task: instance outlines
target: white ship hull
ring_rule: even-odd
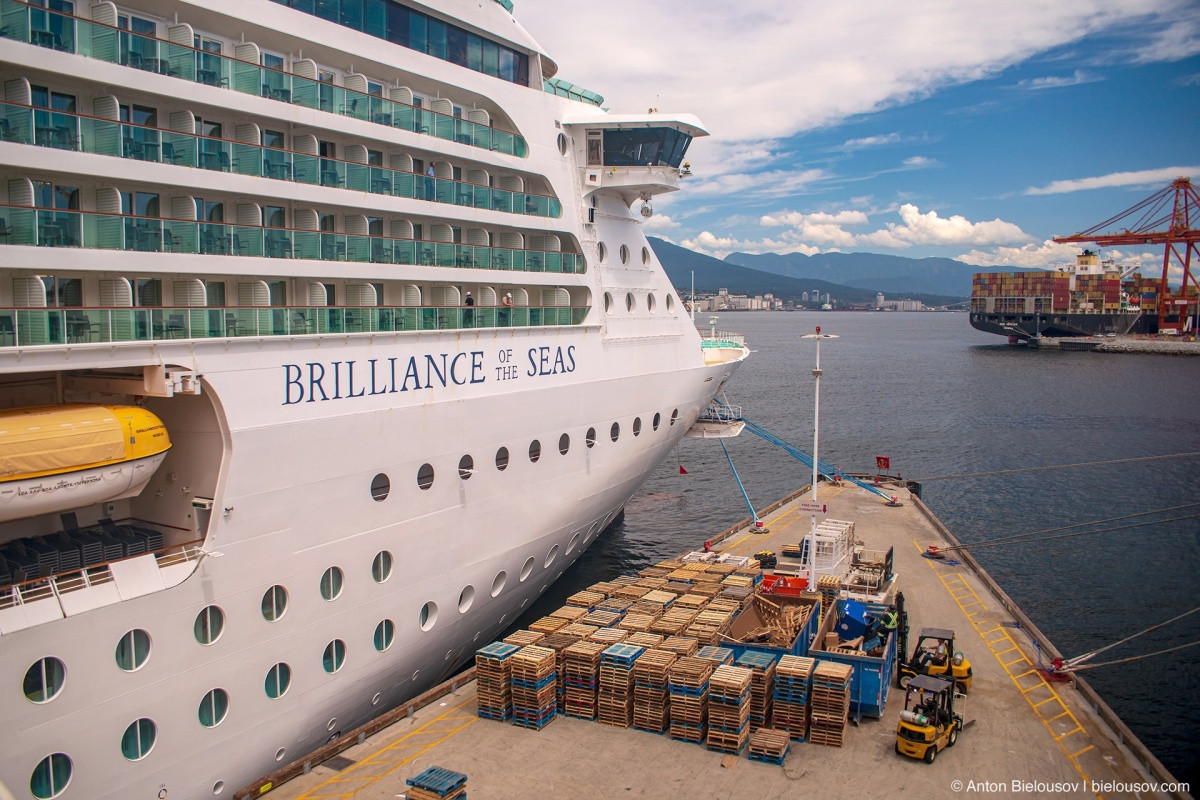
[[[0,179],[11,238],[0,241],[0,406],[141,402],[166,425],[172,448],[140,494],[30,512],[0,524],[0,724],[11,736],[0,752],[0,782],[17,798],[222,798],[443,680],[507,627],[580,556],[680,440],[749,351],[737,344],[707,352],[643,234],[632,204],[675,187],[687,140],[704,132],[693,119],[666,116],[608,118],[596,105],[540,91],[555,68],[499,4],[447,2],[433,14],[489,36],[528,60],[527,86],[394,46],[270,2],[136,3],[155,26],[159,62],[87,52],[114,23],[51,14],[48,26],[21,4],[0,0],[7,25],[0,51],[12,87],[28,82],[33,104],[6,107],[11,114],[39,109],[39,81],[58,117],[29,116],[38,136],[0,138]],[[397,129],[394,113],[424,109],[393,85],[394,111],[357,117],[348,87],[339,104],[304,107],[306,36],[341,86],[395,69],[435,110],[448,94],[463,106],[416,129]],[[246,39],[284,53],[290,95],[263,84],[239,88],[191,42],[218,36],[240,70],[257,60]],[[131,108],[156,102],[159,121],[132,128],[136,150],[98,152],[101,124],[78,109]],[[422,176],[413,163],[441,164],[430,194],[349,189],[370,148],[381,150],[389,181]],[[671,158],[615,155],[626,131],[661,131]],[[302,157],[319,138],[332,183],[300,183]],[[283,139],[220,169],[214,151],[232,141],[255,149],[274,125]],[[415,263],[398,255],[471,240],[476,249],[454,259]],[[168,162],[162,145],[177,133],[176,149],[209,147],[213,165]],[[437,126],[477,118],[481,108],[492,116],[460,136]],[[82,184],[76,206],[54,206],[68,179]],[[504,129],[528,139],[528,154],[505,151]],[[125,208],[153,190],[160,210]],[[200,121],[225,115],[225,135]],[[188,42],[183,63],[166,42]],[[573,268],[547,271],[560,252]],[[465,292],[474,290],[480,304],[464,311]],[[356,238],[371,256],[351,260]],[[72,124],[87,135],[59,137]],[[46,74],[25,76],[36,59]]]

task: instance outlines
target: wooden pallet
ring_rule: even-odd
[[[600,629],[597,626],[589,625],[577,622],[573,622],[559,629],[556,633],[566,634],[578,637],[580,639],[586,639],[593,633]]]
[[[623,642],[628,638],[630,632],[616,628],[598,628],[595,632],[588,636],[588,640],[606,644],[606,646]]]
[[[587,610],[579,607],[569,605],[565,605],[552,612],[549,616],[563,618],[571,622],[577,621],[580,617],[585,616],[588,612]]]
[[[633,632],[648,632],[655,619],[653,616],[629,612],[617,623],[616,627]]]
[[[673,636],[669,636],[663,640],[657,649],[668,650],[674,652],[680,656],[694,656],[699,648],[699,642],[691,637]]]
[[[525,630],[518,630],[503,639],[504,643],[515,645],[520,647],[537,644],[546,634]]]
[[[664,641],[665,637],[661,635],[645,632],[635,632],[625,639],[624,643],[643,647],[649,649],[655,649]]]
[[[748,744],[748,748],[751,759],[778,764],[782,764],[790,749],[790,733],[786,730],[777,730],[772,728],[764,727],[751,733]]]
[[[570,595],[566,600],[566,604],[569,606],[589,609],[606,598],[604,593],[589,591],[583,591]]]

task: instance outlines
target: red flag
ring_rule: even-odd
[[[890,457],[886,456],[876,455],[877,468],[881,470],[886,470],[890,468]]]
[[[679,474],[683,475],[687,475],[688,473],[686,469],[681,465],[679,465]]]

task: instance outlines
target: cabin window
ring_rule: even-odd
[[[633,422],[632,430],[635,437],[639,436],[641,431],[642,426],[642,422],[639,416]]]
[[[464,455],[460,460],[458,468],[460,479],[467,480],[472,476],[474,470],[473,459],[470,455]]]
[[[657,431],[660,425],[661,419],[661,414],[656,412],[653,418],[652,423],[652,427],[654,431]]]
[[[201,610],[194,621],[194,636],[201,645],[209,645],[216,641],[223,631],[224,621],[224,613],[219,607],[212,605]]]
[[[389,619],[383,619],[377,626],[375,630],[373,639],[375,648],[378,652],[383,652],[390,648],[394,640],[394,623]]]
[[[540,441],[535,439],[530,443],[528,454],[531,462],[535,463],[540,459],[541,449]]]
[[[503,590],[505,586],[507,578],[507,573],[502,570],[494,578],[491,590],[491,596],[494,597],[498,596]]]
[[[560,437],[558,445],[560,454],[564,456],[568,454],[570,447],[570,437],[567,433],[563,433]]]
[[[217,688],[208,692],[202,700],[198,710],[198,717],[201,724],[205,727],[216,727],[225,717],[228,710],[228,694],[223,689]]]
[[[613,442],[617,442],[619,438],[620,434],[620,426],[618,422],[614,422],[610,429],[610,437]]]
[[[135,671],[144,665],[148,659],[150,652],[150,636],[145,630],[135,629],[128,632],[120,639],[115,652],[116,663],[123,671]]]
[[[596,429],[591,427],[587,431],[585,437],[585,444],[588,449],[591,449],[596,443]]]
[[[264,686],[267,696],[272,699],[277,699],[285,694],[290,684],[290,667],[287,663],[280,662],[273,666],[268,672],[266,677]]]
[[[124,757],[131,761],[139,760],[147,756],[155,744],[157,730],[154,722],[147,718],[141,718],[130,724],[125,731],[121,740],[121,750]]]
[[[325,671],[331,674],[336,672],[341,668],[344,663],[346,651],[346,644],[341,640],[335,639],[327,645],[323,654],[322,665]]]
[[[265,620],[272,622],[279,620],[285,613],[288,601],[288,595],[286,589],[280,585],[274,585],[264,593],[261,603],[261,613]]]
[[[71,778],[73,767],[70,757],[63,753],[55,753],[45,757],[35,768],[30,779],[30,790],[34,797],[45,800],[59,796],[66,788]]]
[[[419,623],[421,630],[428,631],[433,628],[437,617],[437,605],[431,601],[424,604],[421,609],[419,619]]]
[[[328,601],[336,599],[341,593],[343,587],[344,575],[342,571],[339,567],[334,566],[327,569],[321,578],[320,587],[320,591],[323,598]]]
[[[379,473],[373,477],[370,487],[370,493],[373,500],[380,502],[386,499],[390,492],[390,480],[387,475],[383,473]]]
[[[23,682],[23,689],[26,697],[31,701],[37,703],[47,702],[55,697],[62,689],[65,682],[65,667],[62,661],[54,657],[46,657],[33,664],[26,673]]]
[[[384,550],[379,552],[375,557],[372,564],[372,576],[376,583],[382,583],[389,579],[392,572],[393,564],[393,559],[392,554],[388,551]]]
[[[431,464],[425,463],[419,468],[417,476],[417,483],[420,489],[427,490],[433,485],[434,479],[434,470]]]
[[[468,585],[461,591],[458,603],[458,608],[461,613],[466,613],[472,606],[475,594],[474,586]]]
[[[670,424],[673,426],[677,420],[679,416],[678,409],[673,409],[670,420]]]
[[[509,452],[507,448],[502,446],[497,451],[495,459],[496,469],[501,472],[507,468],[509,461]]]

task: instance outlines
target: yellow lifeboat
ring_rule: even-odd
[[[138,495],[165,458],[171,444],[167,429],[156,415],[137,406],[68,404],[0,410],[0,523]]]

